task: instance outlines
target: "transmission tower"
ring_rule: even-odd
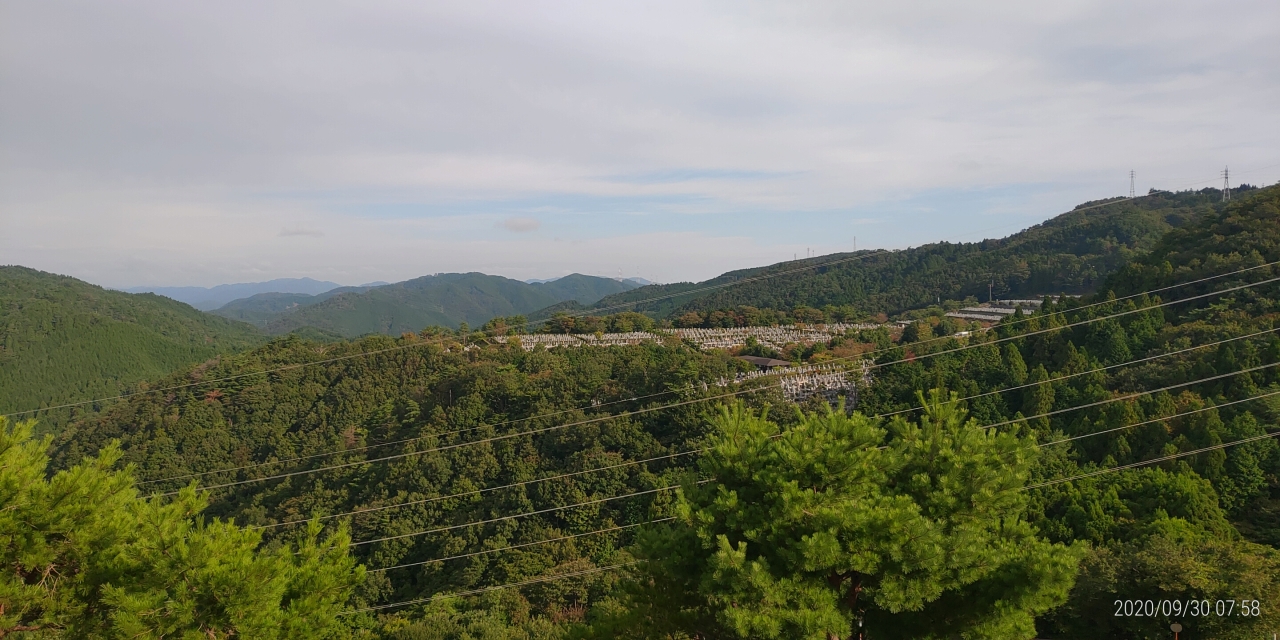
[[[1130,185],[1129,198],[1135,198],[1135,171],[1131,170],[1130,172]]]
[[[1224,167],[1223,174],[1224,183],[1223,184],[1223,193],[1222,202],[1229,202],[1231,198],[1229,183],[1229,168]]]

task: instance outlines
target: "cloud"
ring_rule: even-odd
[[[320,230],[297,227],[293,228],[282,228],[278,235],[280,237],[297,237],[301,236],[310,237],[324,237],[325,234]]]
[[[0,38],[0,255],[75,275],[106,274],[124,286],[163,276],[212,285],[237,265],[251,265],[262,278],[301,275],[351,282],[415,276],[386,246],[416,254],[450,245],[481,250],[495,227],[519,233],[520,259],[546,273],[584,271],[583,256],[544,242],[524,221],[543,224],[579,246],[658,232],[715,240],[732,233],[782,256],[826,240],[837,251],[858,236],[858,247],[917,245],[969,230],[980,215],[1009,215],[1024,227],[1086,200],[1128,193],[1128,170],[1138,171],[1138,190],[1179,187],[1215,176],[1228,163],[1232,174],[1280,162],[1273,104],[1280,104],[1280,4],[1270,0],[1224,0],[1216,11],[1249,19],[1206,21],[1202,5],[1139,0],[1119,6],[1094,0],[1038,5],[1008,1],[891,3],[569,2],[510,3],[376,0],[360,3],[314,0],[304,10],[247,3],[178,3],[150,0],[109,5],[80,0],[6,4]],[[747,265],[726,252],[639,253],[626,268],[676,282]],[[439,252],[421,273],[478,268],[467,253]],[[1272,184],[1280,171],[1240,175],[1251,183]],[[139,254],[168,256],[164,264],[133,262]]]
[[[501,227],[514,232],[521,233],[531,232],[540,228],[541,223],[538,219],[530,217],[511,217],[504,220],[500,223]]]

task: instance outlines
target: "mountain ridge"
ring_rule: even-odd
[[[203,311],[211,311],[235,300],[263,293],[288,293],[317,295],[343,286],[336,283],[304,278],[280,278],[262,282],[224,284],[211,287],[186,286],[164,287],[133,287],[122,290],[128,293],[155,293],[190,305]]]
[[[110,290],[70,277],[18,266],[0,266],[0,412],[19,411],[119,393],[126,387],[223,354],[265,343],[266,337],[250,325],[207,314],[184,303],[151,293],[135,294]]]
[[[1136,199],[1106,199],[1083,203],[1069,211],[1005,237],[966,243],[939,242],[888,252],[868,250],[822,256],[727,272],[707,281],[645,286],[603,298],[587,309],[636,310],[657,318],[675,317],[683,313],[748,306],[782,309],[850,305],[866,313],[896,313],[933,304],[937,299],[987,298],[989,282],[993,296],[1028,297],[1051,293],[1087,293],[1134,256],[1153,247],[1164,234],[1213,209],[1220,192],[1212,189],[1192,192],[1158,192]],[[764,275],[772,275],[767,279],[704,291],[693,291]],[[813,266],[794,274],[776,275],[805,265]],[[662,296],[666,298],[645,303],[640,301]]]
[[[638,284],[576,273],[544,283],[527,283],[499,276],[471,272],[427,275],[397,283],[370,288],[344,287],[313,296],[296,294],[264,293],[232,302],[212,312],[217,315],[253,323],[274,336],[310,327],[350,338],[372,333],[394,335],[435,325],[457,328],[463,323],[479,325],[495,317],[525,314],[566,301],[591,304],[605,295],[626,291]]]

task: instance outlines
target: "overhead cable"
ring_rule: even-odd
[[[646,407],[619,415],[608,415],[562,424],[428,449],[342,464],[270,475],[259,478],[245,479],[201,487],[207,490],[217,489],[257,482],[267,481],[399,459],[462,447],[487,443],[604,421],[746,394],[784,386],[780,382],[767,385],[652,407]],[[915,360],[934,357],[1052,332],[1060,331],[1097,322],[1218,295],[1280,281],[1280,276],[1256,282],[1180,299],[1158,303],[1150,306],[1131,309],[1111,314],[988,341],[924,354],[916,355]],[[869,365],[869,369],[900,364],[903,360]],[[160,495],[175,495],[179,491],[172,491]]]
[[[619,531],[650,524],[672,521],[675,517],[665,517],[638,523],[617,526],[581,533],[530,542],[451,556],[401,564],[381,568],[367,569],[367,571],[374,572],[388,571],[403,568],[433,564],[511,550],[552,543],[599,534]]]

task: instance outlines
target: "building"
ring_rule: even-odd
[[[791,362],[772,358],[753,356],[738,356],[738,359],[746,361],[754,365],[761,371],[768,371],[776,368],[791,367]]]

